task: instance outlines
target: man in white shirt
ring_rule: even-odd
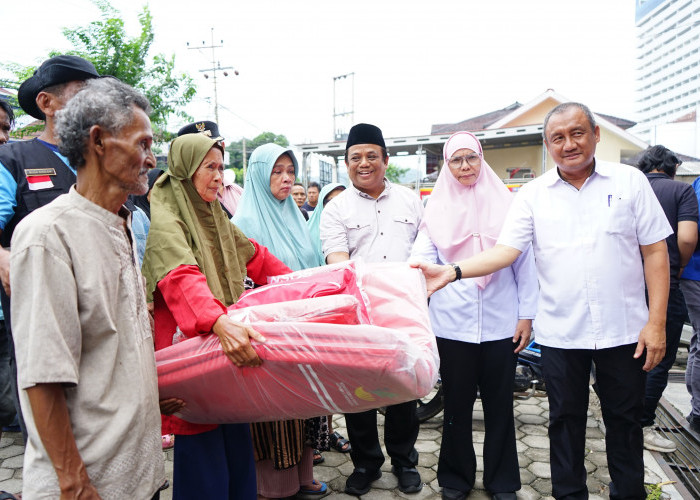
[[[345,160],[352,185],[332,201],[322,212],[320,231],[324,255],[328,264],[361,257],[366,262],[407,261],[423,214],[423,208],[418,197],[409,189],[391,183],[384,178],[388,163],[388,156],[381,130],[374,125],[359,124],[352,127],[347,140]],[[415,401],[387,407],[385,422],[385,444],[392,461],[392,473],[397,476],[400,490],[406,494],[421,491],[423,483],[415,467],[419,455],[414,447],[418,432],[419,423],[416,414]],[[355,469],[346,482],[345,493],[359,496],[368,492],[372,482],[382,477],[380,468],[384,461],[377,432],[376,409],[365,412],[345,415],[349,437],[352,444],[351,456]]]
[[[632,167],[595,160],[595,150],[601,134],[588,107],[577,103],[565,103],[554,108],[545,119],[543,133],[546,147],[558,166],[519,190],[495,247],[454,266],[419,265],[428,279],[429,293],[458,277],[484,276],[511,264],[532,242],[541,289],[535,327],[538,342],[542,345],[542,360],[550,407],[550,456],[554,498],[588,498],[584,453],[589,371],[594,363],[605,424],[611,498],[645,498],[641,418],[646,373],[659,363],[665,353],[665,313],[669,289],[668,256],[665,238],[673,232],[645,176]],[[649,294],[648,310],[644,294],[645,278]]]

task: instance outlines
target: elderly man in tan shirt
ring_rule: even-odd
[[[106,499],[156,499],[165,480],[153,345],[142,278],[138,268],[129,212],[123,205],[130,193],[143,194],[147,191],[147,170],[155,166],[148,101],[132,88],[114,79],[90,80],[58,115],[59,148],[77,170],[77,182],[68,193],[30,214],[18,225],[12,240],[11,270],[12,310],[17,355],[20,396],[28,430],[28,441],[24,461],[23,496],[26,500],[55,498]]]

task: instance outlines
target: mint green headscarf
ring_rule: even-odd
[[[340,188],[344,190],[345,186],[339,183],[330,183],[321,190],[318,198],[318,202],[307,223],[308,225],[310,235],[312,240],[316,246],[318,252],[323,256],[320,235],[320,230],[321,216],[324,206],[324,198],[334,190]]]
[[[256,148],[251,155],[245,181],[244,191],[232,221],[250,238],[267,247],[276,257],[293,270],[298,270],[323,265],[323,259],[312,241],[304,217],[290,195],[283,202],[275,198],[270,189],[270,178],[275,163],[281,155],[286,154],[292,159],[296,173],[298,169],[297,161],[292,151],[271,143]]]

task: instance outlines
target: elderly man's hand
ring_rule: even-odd
[[[176,412],[182,409],[186,405],[183,399],[176,398],[169,398],[165,399],[160,399],[159,402],[160,410],[161,414],[166,415],[171,415]]]
[[[647,352],[643,370],[648,372],[654,368],[663,358],[665,354],[666,344],[666,333],[663,325],[648,323],[643,328],[640,333],[637,347],[634,354],[634,358],[637,359],[642,355],[645,348]]]
[[[11,292],[10,287],[10,252],[5,249],[0,247],[0,280],[2,281],[2,285],[9,298]],[[6,313],[9,314],[9,311]]]
[[[426,286],[429,297],[435,292],[454,280],[456,275],[454,270],[451,266],[434,264],[423,262],[410,262],[409,264],[411,267],[420,269],[424,274],[426,281]]]
[[[264,344],[265,338],[250,326],[231,320],[225,313],[218,318],[213,327],[213,331],[220,339],[223,351],[232,362],[237,366],[259,366],[263,361],[258,357],[251,344],[250,339],[253,339]]]

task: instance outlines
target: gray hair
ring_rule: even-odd
[[[592,113],[586,105],[575,102],[567,102],[558,105],[546,114],[544,121],[542,134],[545,142],[547,142],[546,132],[548,123],[551,117],[556,114],[560,114],[565,112],[572,108],[578,108],[584,113],[592,131],[595,130],[596,123]]]
[[[130,86],[114,78],[99,78],[86,81],[85,86],[57,113],[56,132],[58,139],[59,151],[68,158],[71,165],[75,168],[79,168],[85,165],[84,155],[88,143],[91,126],[98,125],[111,134],[116,134],[123,128],[131,123],[134,118],[134,105],[150,115],[151,108],[147,99],[139,92]]]

